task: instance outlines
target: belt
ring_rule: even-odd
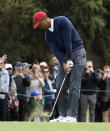
[[[76,48],[72,49],[72,51],[76,51],[85,47],[82,45]]]

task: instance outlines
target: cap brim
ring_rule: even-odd
[[[36,96],[40,95],[40,93],[36,93]]]
[[[37,22],[36,24],[35,22],[33,29],[39,28],[38,27],[40,23],[41,22]]]

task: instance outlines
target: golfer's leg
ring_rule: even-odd
[[[81,79],[83,68],[83,66],[78,65],[74,65],[74,66],[71,72],[70,79],[69,92],[69,96],[68,109],[67,116],[76,117],[77,117],[78,106],[79,102],[80,92],[81,83]]]
[[[58,112],[60,116],[66,116],[67,114],[68,99],[68,97],[67,88],[68,88],[66,83],[68,83],[69,76],[67,76],[61,91],[57,102]],[[65,73],[62,66],[60,66],[59,69],[59,71],[56,82],[56,87],[58,90],[59,93],[59,90],[63,81],[66,74]]]
[[[69,84],[69,98],[68,102],[69,101],[68,105],[68,109],[67,114],[68,116],[77,117],[78,107],[80,94],[81,82],[82,74],[84,70],[84,68],[86,61],[86,53],[84,48],[77,50],[72,53],[72,57],[74,65],[71,71],[70,79]]]

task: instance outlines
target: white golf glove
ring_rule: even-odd
[[[72,60],[68,60],[66,63],[67,67],[72,68],[73,66],[73,61]]]
[[[58,91],[55,89],[53,89],[53,92],[56,93]]]

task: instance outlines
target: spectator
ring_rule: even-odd
[[[95,122],[103,122],[102,112],[101,103],[101,98],[99,97],[101,97],[103,93],[99,91],[98,90],[96,94],[97,96],[97,100],[95,110]],[[100,90],[100,87],[101,81],[104,71],[100,69],[97,69],[95,72],[98,76],[100,79],[100,80],[97,84],[97,89]]]
[[[26,86],[27,88],[30,84],[30,80],[27,76],[27,75],[22,72],[22,63],[20,62],[16,62],[15,66],[15,70],[13,74],[13,77],[15,81],[17,88],[17,95],[19,102],[19,121],[24,121],[25,119],[26,109],[26,107],[27,103],[26,105],[27,101],[26,92]]]
[[[23,68],[23,72],[28,75],[29,78],[31,78],[31,69],[30,71],[31,64],[28,64],[27,62],[23,62],[25,63],[22,63]]]
[[[42,87],[44,86],[44,82],[43,75],[42,77],[40,71],[39,73],[39,68],[35,68],[35,66],[33,70],[32,68],[32,74],[31,83],[29,89],[29,93],[30,95],[28,96],[31,96],[31,93],[34,91],[36,91],[40,93],[42,97]]]
[[[15,93],[12,89],[12,91],[10,91],[8,105],[8,121],[18,121],[19,119],[19,112],[18,114],[19,108],[19,102],[16,95],[16,91]]]
[[[5,70],[3,66],[4,62],[0,57],[0,120],[2,121],[6,121],[6,109],[8,97],[9,85],[9,75],[7,70]]]
[[[100,97],[101,107],[103,115],[103,122],[109,122],[109,115],[110,101],[110,94],[107,92],[110,91],[110,66],[106,65],[108,66],[104,66],[104,73],[102,77],[102,80],[100,82],[100,86],[99,86],[101,91],[102,89],[103,91],[104,92],[100,93],[101,94]]]
[[[86,118],[88,106],[89,106],[89,115],[90,113],[89,120],[90,122],[94,122],[95,117],[95,113],[96,97],[96,91],[93,90],[96,90],[96,86],[98,78],[99,77],[95,74],[93,66],[93,62],[92,61],[88,61],[86,62],[85,71],[83,75],[82,80],[81,95],[81,100],[80,98],[81,106],[81,120],[82,122],[86,122]]]
[[[53,73],[54,81],[56,81],[56,79],[58,72],[59,63],[56,57],[54,55],[52,58],[53,68],[52,75]]]
[[[9,64],[9,63],[5,65],[5,69],[7,70],[9,74],[9,79],[10,77],[9,81],[10,79],[9,84],[9,92],[12,91],[16,92],[16,86],[15,81],[12,77],[13,68],[11,64]]]
[[[49,65],[45,62],[41,62],[40,65],[41,70],[45,67],[47,67]]]
[[[44,79],[42,74],[42,70],[39,64],[37,63],[38,64],[34,63],[32,66],[32,70],[33,68],[39,75],[42,79]]]
[[[5,68],[5,66],[7,63],[7,55],[5,53],[2,57],[3,62],[4,60],[3,68]]]
[[[50,67],[44,67],[42,70],[44,75],[45,81],[44,79],[45,84],[44,89],[44,96],[49,95],[53,95],[54,97],[52,100],[52,96],[50,96],[44,97],[44,111],[51,112],[53,104],[53,100],[55,99],[55,95],[56,91],[57,90],[53,89],[52,82],[49,78],[50,73],[49,68]]]
[[[5,53],[2,57],[3,61],[6,61],[7,59],[7,55]]]
[[[22,63],[22,67],[23,73],[27,76],[30,81],[32,77],[31,72],[31,68],[30,70],[31,64],[26,63],[28,62],[23,62],[25,63]],[[26,109],[26,113],[25,120],[28,120],[28,118],[30,114],[29,111],[30,113],[29,108],[29,104],[28,103],[29,99],[28,95],[29,97],[29,87],[26,87],[26,94],[27,98]]]
[[[35,91],[34,90],[31,94],[30,101],[29,100],[30,110],[30,116],[29,121],[40,121],[40,118],[42,110],[41,111],[42,107],[41,96],[40,97],[41,94]]]
[[[52,61],[53,65],[52,72],[53,79],[54,89],[56,85],[55,84],[56,82],[56,78],[58,74],[58,71],[59,63],[56,57],[54,56],[52,56]]]
[[[8,62],[5,66],[5,69],[8,70],[9,74],[13,72],[13,68],[11,64],[9,63]]]

